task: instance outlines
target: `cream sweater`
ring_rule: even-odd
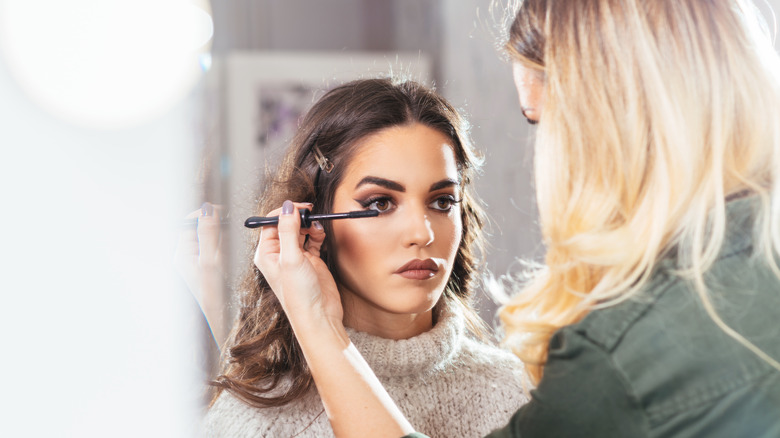
[[[466,335],[463,316],[458,311],[449,311],[440,317],[433,329],[416,337],[397,341],[385,339],[348,329],[349,338],[365,358],[393,399],[416,430],[432,437],[480,437],[505,424],[511,416],[528,398],[521,382],[522,366],[518,359],[510,353],[474,340]],[[258,409],[243,402],[224,390],[205,417],[205,431],[207,437],[332,437],[333,433],[319,397],[316,391],[283,407]]]

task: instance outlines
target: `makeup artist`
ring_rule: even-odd
[[[284,275],[298,286],[318,288],[311,301],[281,301],[273,291],[281,287],[279,272],[279,233],[273,223],[252,234],[252,253],[242,285],[239,315],[224,351],[222,372],[213,383],[219,389],[205,419],[206,437],[325,437],[334,435],[314,383],[318,378],[307,364],[306,349],[295,340],[299,319],[288,319],[287,312],[303,315],[311,309],[327,309],[343,335],[351,338],[355,354],[364,357],[404,414],[429,436],[480,436],[503,424],[506,418],[528,400],[518,358],[480,339],[483,325],[471,305],[483,236],[483,212],[473,193],[472,181],[481,163],[470,142],[465,122],[449,103],[433,91],[413,82],[372,79],[351,82],[330,90],[308,111],[277,172],[268,176],[256,212],[258,216],[281,217],[301,263]],[[327,215],[301,229],[299,213],[293,227],[289,216],[303,208],[310,209],[313,215]],[[330,214],[354,212],[351,218],[334,219]],[[247,225],[270,222],[252,218]]]
[[[780,437],[780,198],[780,60],[748,0],[526,0],[516,14],[507,44],[523,111],[530,123],[538,123],[534,165],[541,226],[547,250],[545,265],[500,312],[508,345],[522,359],[536,386],[530,401],[491,437]],[[279,299],[298,340],[337,437],[399,437],[421,428],[389,398],[354,344],[353,334],[344,327],[333,281],[302,246],[298,215],[288,205],[280,218],[277,234],[263,236],[257,251],[258,266]],[[494,380],[497,392],[509,382]]]

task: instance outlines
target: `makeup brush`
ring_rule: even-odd
[[[301,223],[301,228],[309,228],[313,221],[360,218],[375,217],[379,215],[379,211],[373,210],[351,211],[353,212],[326,214],[311,214],[310,209],[300,209]],[[278,216],[266,217],[258,217],[254,216],[248,218],[243,225],[248,228],[256,228],[268,225],[274,225],[278,224]]]

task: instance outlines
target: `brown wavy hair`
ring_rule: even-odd
[[[280,206],[285,199],[313,203],[313,213],[331,213],[334,194],[362,138],[391,127],[419,123],[441,132],[450,138],[455,152],[462,190],[461,214],[463,230],[453,269],[438,307],[442,305],[460,307],[467,319],[467,326],[472,334],[482,335],[482,322],[471,307],[476,273],[482,261],[484,212],[474,196],[471,181],[483,162],[476,153],[468,136],[468,124],[448,102],[432,90],[412,81],[396,82],[390,79],[365,79],[346,83],[327,92],[306,114],[277,171],[268,177],[257,205],[256,214],[261,215]],[[223,356],[221,373],[211,384],[217,388],[213,401],[225,389],[250,405],[258,407],[283,406],[301,397],[313,388],[313,381],[305,359],[288,320],[273,291],[250,257],[247,270],[241,284],[240,311]],[[320,255],[339,282],[331,243],[326,238]],[[332,172],[327,173],[320,170],[312,150],[315,144],[334,165]],[[252,233],[251,255],[257,247],[257,233]],[[327,221],[323,225],[328,236],[333,231]]]

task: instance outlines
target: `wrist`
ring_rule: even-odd
[[[350,343],[346,330],[342,321],[321,316],[320,317],[289,319],[299,343],[305,350],[307,345],[315,346],[323,343],[335,345],[341,348],[346,348]]]

